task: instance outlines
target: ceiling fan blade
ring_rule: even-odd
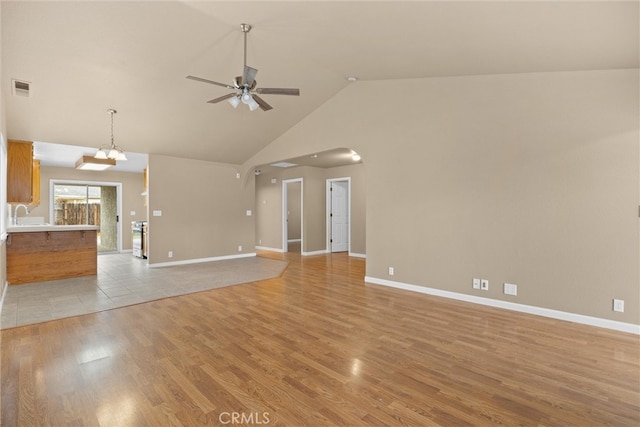
[[[300,96],[300,89],[288,88],[259,88],[254,91],[259,94],[280,95],[287,95]]]
[[[238,94],[232,93],[207,101],[207,103],[217,103],[222,101],[233,97],[237,95]]]
[[[224,87],[230,89],[234,89],[236,88],[232,86],[227,84],[221,83],[206,79],[189,75],[190,76],[186,76],[187,79],[189,79],[197,81],[216,85]]]
[[[243,74],[242,79],[242,83],[243,85],[247,85],[249,88],[254,83],[256,75],[258,71],[257,69],[250,67],[245,65]]]
[[[254,94],[255,95],[252,95],[253,98],[263,111],[267,111],[272,109],[274,107],[272,107],[261,98],[258,96]]]

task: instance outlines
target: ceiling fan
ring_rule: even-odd
[[[243,75],[235,77],[232,85],[222,83],[190,75],[185,78],[224,87],[237,91],[208,101],[208,103],[217,103],[226,100],[235,108],[241,103],[247,104],[252,112],[259,107],[264,111],[267,111],[273,108],[257,94],[280,95],[287,95],[300,96],[300,90],[289,88],[256,88],[257,84],[255,77],[258,70],[246,65],[247,49],[247,34],[252,29],[251,25],[242,23],[240,28],[244,34],[244,64]]]

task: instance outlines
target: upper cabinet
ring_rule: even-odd
[[[32,142],[24,141],[8,140],[7,151],[7,202],[15,204],[20,203],[26,204],[32,206],[37,206],[40,202],[40,162],[33,159],[33,146]]]

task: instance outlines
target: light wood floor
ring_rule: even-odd
[[[341,254],[302,257],[298,254],[260,254],[290,260],[290,266],[280,278],[208,291],[92,314],[1,331],[2,426],[52,425],[157,426],[238,425],[417,425],[471,425],[582,426],[591,425],[636,426],[640,425],[639,344],[637,336],[363,283],[364,261]]]

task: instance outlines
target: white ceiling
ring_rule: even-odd
[[[128,152],[157,154],[241,164],[351,83],[345,77],[357,76],[362,80],[399,79],[488,74],[628,68],[639,67],[638,2],[470,1],[352,2],[302,1],[298,2],[136,1],[11,2],[2,0],[2,78],[8,138],[95,148],[110,141],[109,107],[119,111],[114,118],[115,142]],[[188,74],[227,83],[243,69],[241,22],[254,25],[248,37],[248,65],[258,69],[258,87],[300,87],[302,96],[263,95],[275,109],[267,112],[240,107],[234,110],[228,103],[209,104],[205,101],[228,93],[228,89],[185,79]],[[11,96],[11,78],[32,82],[32,98]],[[410,92],[411,88],[399,84],[397,90]]]
[[[74,168],[77,160],[84,156],[94,156],[97,150],[96,147],[86,147],[71,145],[34,141],[34,158],[41,160],[41,165],[53,167]],[[108,171],[133,172],[142,172],[146,166],[148,161],[148,155],[140,153],[126,152],[127,161],[117,161],[115,166],[110,167]]]

